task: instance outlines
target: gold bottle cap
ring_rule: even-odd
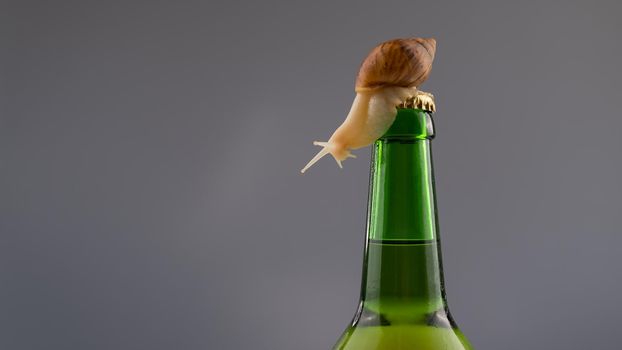
[[[435,112],[436,110],[434,99],[434,96],[430,93],[422,91],[417,91],[416,95],[409,98],[398,106],[398,108],[404,108],[419,109],[424,110],[430,112]]]

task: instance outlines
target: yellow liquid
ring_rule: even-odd
[[[393,326],[356,327],[351,329],[344,336],[340,342],[333,348],[336,350],[468,350],[472,349],[470,345],[461,332],[457,329],[445,328],[440,328],[422,325],[396,325]]]

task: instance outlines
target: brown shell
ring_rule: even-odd
[[[435,39],[429,38],[410,38],[408,39],[395,39],[382,43],[374,48],[363,62],[359,71],[356,81],[356,88],[373,88],[393,86],[404,87],[416,87],[423,83],[427,78],[431,70],[436,48],[436,43]]]

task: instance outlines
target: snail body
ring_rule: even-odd
[[[436,44],[434,39],[411,38],[413,39],[397,39],[385,42],[375,47],[363,62],[357,77],[355,90],[356,94],[349,113],[344,121],[326,142],[314,141],[312,144],[323,147],[301,171],[303,173],[316,162],[327,154],[331,154],[341,168],[344,160],[348,158],[356,158],[350,151],[369,145],[382,136],[389,128],[394,121],[397,114],[397,106],[407,98],[415,95],[420,84],[427,79],[431,69]]]

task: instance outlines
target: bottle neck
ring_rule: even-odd
[[[434,135],[433,123],[430,113],[417,109],[400,109],[394,123],[384,136],[375,142],[373,149],[368,220],[368,238],[373,241],[435,240],[437,235],[437,225],[434,182],[430,142]]]
[[[373,150],[367,228],[367,238],[363,276],[362,295],[363,302],[384,304],[405,303],[421,305],[432,310],[445,305],[440,253],[438,242],[434,182],[430,142],[434,135],[432,119],[430,113],[417,109],[399,109],[395,122],[383,137],[375,142]]]

